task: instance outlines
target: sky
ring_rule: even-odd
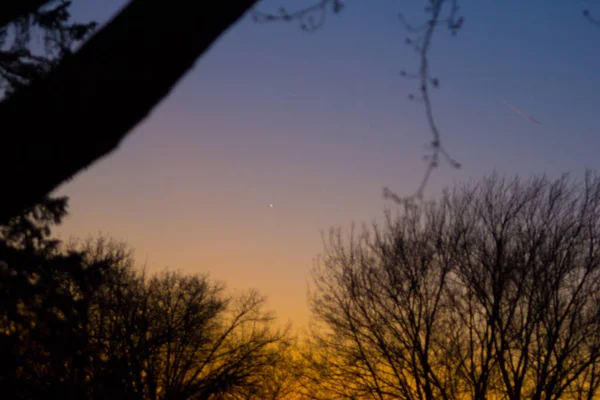
[[[70,215],[58,231],[62,238],[109,235],[134,247],[137,261],[151,272],[167,269],[203,274],[224,282],[233,292],[255,288],[268,297],[268,307],[298,327],[307,323],[310,271],[322,249],[322,237],[333,227],[380,221],[385,207],[395,207],[381,195],[385,185],[401,195],[409,195],[418,187],[424,171],[424,146],[431,140],[422,105],[408,100],[408,95],[418,89],[416,81],[400,78],[399,71],[417,69],[417,54],[403,43],[408,34],[398,18],[399,11],[417,23],[425,20],[424,0],[348,1],[341,15],[330,15],[322,29],[307,34],[295,23],[255,24],[248,15],[223,35],[148,118],[134,129],[117,149],[56,191],[70,197]],[[434,199],[443,188],[497,171],[512,176],[545,173],[552,177],[568,172],[581,178],[586,168],[599,169],[597,150],[600,146],[597,117],[600,88],[600,27],[587,23],[580,12],[587,7],[600,13],[600,3],[570,0],[460,0],[465,27],[454,37],[442,28],[436,34],[430,57],[431,68],[442,84],[433,94],[433,108],[446,150],[464,166],[459,171],[442,164],[426,187],[426,196]],[[76,20],[105,22],[127,2],[120,0],[74,0],[73,15]],[[301,0],[264,0],[257,5],[261,11],[276,11],[282,4],[291,10],[313,3]],[[525,119],[514,107],[542,123]]]

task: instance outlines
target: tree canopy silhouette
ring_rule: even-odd
[[[206,277],[167,272],[149,277],[135,268],[131,251],[124,245],[104,238],[66,245],[50,238],[50,225],[64,214],[65,199],[56,199],[37,206],[0,230],[0,390],[12,398],[33,399],[47,398],[50,393],[58,398],[77,399],[164,399],[257,398],[257,394],[278,398],[275,394],[282,391],[282,385],[274,386],[274,371],[285,367],[291,338],[288,329],[273,327],[274,316],[264,310],[264,297],[252,291],[236,296],[225,295],[223,284],[211,283]]]
[[[50,392],[61,398],[82,398],[81,385],[82,373],[87,367],[88,336],[87,329],[90,302],[95,291],[100,287],[103,265],[96,263],[84,264],[81,252],[63,250],[59,241],[51,238],[51,227],[60,222],[66,212],[66,199],[48,199],[28,209],[5,225],[0,226],[0,390],[12,398],[32,399],[47,397]]]
[[[223,285],[210,282],[207,277],[168,272],[148,277],[133,268],[133,259],[125,246],[103,239],[84,245],[85,260],[93,264],[101,262],[111,266],[104,274],[103,287],[95,293],[89,312],[89,351],[93,359],[86,376],[89,383],[88,398],[171,399],[230,397],[263,389],[265,384],[263,377],[270,369],[278,367],[283,360],[281,353],[290,345],[287,330],[273,328],[274,316],[263,310],[265,298],[252,291],[234,297],[225,295]]]
[[[312,341],[314,347],[313,372],[325,398],[420,399],[504,398],[509,399],[591,399],[597,397],[600,381],[600,177],[589,174],[583,182],[576,183],[565,178],[553,181],[541,176],[528,181],[504,179],[496,175],[445,194],[440,201],[409,206],[395,218],[389,215],[385,225],[344,239],[339,231],[332,233],[327,251],[314,273],[315,283],[312,309],[317,325]]]

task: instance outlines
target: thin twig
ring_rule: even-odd
[[[261,12],[255,8],[251,11],[254,21],[260,23],[279,21],[300,21],[303,30],[312,32],[322,27],[325,22],[328,9],[330,9],[335,13],[339,13],[343,8],[343,4],[341,0],[321,0],[312,5],[289,13],[283,6],[279,10],[279,14],[273,14]]]
[[[600,26],[600,20],[592,16],[589,10],[588,9],[584,9],[586,10],[583,10],[583,15],[587,20],[593,24]]]
[[[461,164],[452,158],[442,145],[440,133],[435,121],[429,91],[430,86],[439,88],[439,80],[430,76],[428,60],[428,55],[431,45],[432,38],[436,28],[441,25],[446,25],[453,35],[462,27],[463,17],[457,17],[458,9],[458,0],[429,0],[429,4],[424,11],[432,16],[427,22],[419,26],[412,26],[401,13],[399,16],[400,20],[409,32],[415,34],[421,34],[416,37],[406,39],[406,44],[410,45],[420,56],[420,70],[414,74],[403,71],[399,74],[404,78],[420,79],[420,95],[409,94],[410,101],[423,102],[425,109],[427,123],[433,135],[433,139],[430,143],[431,153],[426,156],[429,162],[420,185],[414,194],[406,198],[400,197],[387,188],[384,189],[384,197],[389,198],[399,203],[409,200],[422,198],[424,190],[434,169],[438,167],[441,159],[455,168],[460,168]],[[322,27],[325,22],[328,10],[338,13],[343,9],[343,0],[319,0],[310,6],[291,12],[284,8],[280,8],[278,14],[272,14],[253,9],[252,16],[257,23],[264,23],[278,21],[300,21],[302,29],[306,31],[314,31]],[[447,17],[441,18],[444,5],[450,3],[450,10]]]
[[[392,200],[399,204],[421,199],[434,169],[438,167],[441,159],[454,168],[460,168],[461,164],[452,157],[442,145],[441,136],[434,117],[430,93],[430,87],[439,88],[439,78],[432,78],[430,72],[428,58],[434,32],[437,27],[446,24],[453,35],[462,27],[463,17],[457,17],[459,8],[456,0],[431,0],[431,5],[425,9],[431,16],[428,22],[417,28],[412,27],[406,20],[402,14],[399,15],[400,20],[410,32],[422,33],[419,37],[406,39],[406,44],[410,45],[420,55],[420,68],[417,74],[409,74],[403,71],[399,75],[409,78],[418,78],[420,82],[420,96],[409,95],[409,100],[422,102],[424,104],[427,123],[434,139],[428,144],[432,152],[424,157],[428,163],[420,184],[412,196],[400,197],[388,188],[384,188],[384,197]],[[450,2],[450,11],[449,16],[445,18],[441,17],[444,5],[444,4]]]

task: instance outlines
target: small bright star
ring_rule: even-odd
[[[270,204],[269,207],[272,208],[273,208],[273,204]]]

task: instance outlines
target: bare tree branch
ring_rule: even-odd
[[[259,23],[278,21],[299,21],[301,29],[312,32],[322,27],[326,20],[328,9],[330,9],[336,14],[342,11],[344,6],[342,0],[320,0],[312,5],[289,13],[286,8],[282,7],[279,10],[279,14],[264,13],[256,9],[252,9],[252,14],[255,21]]]
[[[434,118],[430,92],[430,87],[439,88],[439,79],[431,76],[428,58],[434,32],[437,27],[445,24],[452,34],[456,34],[461,27],[464,19],[458,16],[458,0],[431,0],[425,11],[430,17],[427,22],[419,26],[413,26],[400,14],[400,20],[408,31],[412,34],[417,34],[416,37],[406,39],[406,43],[412,47],[420,56],[420,70],[413,75],[402,70],[401,76],[408,78],[415,78],[420,80],[420,96],[410,95],[409,100],[422,102],[425,108],[426,120],[433,137],[429,145],[430,153],[426,157],[428,164],[421,183],[413,195],[406,197],[400,197],[387,188],[384,188],[384,197],[400,203],[415,199],[421,199],[426,186],[433,170],[439,166],[441,160],[445,161],[454,168],[460,168],[461,164],[451,157],[442,144],[440,132]],[[252,13],[256,22],[262,23],[276,21],[299,21],[303,30],[314,31],[322,27],[325,22],[328,11],[339,13],[343,8],[342,0],[320,0],[310,6],[291,12],[284,8],[280,8],[278,14],[267,13],[254,9]],[[450,3],[450,10],[447,16],[442,16],[443,8]]]
[[[401,13],[398,17],[409,32],[419,35],[405,40],[406,44],[410,46],[420,55],[420,67],[418,73],[410,74],[405,71],[401,71],[400,75],[407,78],[418,78],[420,83],[419,90],[421,96],[409,95],[409,100],[423,102],[425,110],[426,120],[433,138],[429,144],[430,153],[424,157],[428,163],[423,177],[419,186],[413,195],[406,197],[401,197],[394,193],[388,188],[384,188],[384,197],[392,200],[398,204],[415,199],[422,199],[433,170],[439,167],[441,159],[448,163],[453,168],[460,168],[461,164],[451,157],[443,146],[439,129],[435,121],[430,92],[430,88],[439,88],[439,79],[431,75],[428,58],[433,36],[437,27],[444,24],[454,36],[462,26],[464,19],[458,16],[458,0],[432,0],[425,10],[431,16],[427,22],[417,27],[412,26]],[[449,3],[450,9],[448,16],[442,16],[444,6]]]

